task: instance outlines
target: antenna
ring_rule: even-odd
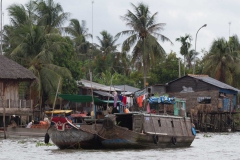
[[[2,38],[3,32],[2,27],[2,23],[3,19],[2,21],[3,17],[2,6],[2,0],[1,1],[1,14],[0,12],[1,16],[1,27],[0,25],[1,31],[1,49],[0,47],[1,51],[1,55],[3,55],[2,46]]]
[[[93,44],[93,5],[94,1],[92,1],[92,46]]]
[[[92,72],[90,70],[91,70],[90,67],[90,60],[89,62],[89,73],[90,77],[91,89],[92,98],[92,102],[91,106],[92,104],[92,109],[94,112],[94,118],[96,118],[96,108],[94,104],[93,90],[92,85]],[[92,48],[91,52],[93,53],[93,5],[94,1],[92,1]],[[90,58],[91,60],[91,56],[90,54]]]
[[[231,22],[229,22],[229,41],[230,39],[230,28]]]

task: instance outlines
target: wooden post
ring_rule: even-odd
[[[222,114],[220,114],[220,132],[222,132]]]
[[[0,97],[2,97],[2,101],[3,111],[3,120],[4,134],[4,139],[6,139],[6,132],[5,119],[5,108],[4,99],[5,99],[3,95]]]
[[[207,118],[208,114],[206,112],[205,117],[205,132],[207,132]]]
[[[214,119],[216,119],[215,115],[217,114],[214,114],[213,117],[213,132],[215,132],[216,128],[216,120]]]

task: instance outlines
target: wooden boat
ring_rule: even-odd
[[[96,135],[95,131],[92,129],[92,125],[82,124],[81,125],[72,123],[65,117],[53,117],[52,120],[53,125],[49,128],[48,133],[53,143],[61,149],[71,149],[69,148],[77,149],[81,148],[86,149],[96,149],[101,147],[102,146]]]
[[[67,117],[72,114],[71,113],[72,110],[56,110],[54,111],[49,111],[46,113],[51,114],[51,113],[54,115],[51,120],[51,125],[47,132],[46,136],[45,137],[45,143],[48,143],[48,135],[50,139],[51,137],[52,142],[61,149],[75,148],[94,149],[101,148],[102,146],[97,135],[97,129],[95,128],[101,128],[103,124],[98,124],[98,120],[96,119],[90,119],[90,121],[94,122],[94,126],[92,123],[87,123],[84,118],[88,119],[91,117],[82,116],[82,123],[72,123]],[[92,96],[75,95],[59,95],[60,97],[62,96],[64,99],[69,100],[75,102],[92,102]],[[99,99],[94,97],[94,102],[99,104],[104,102]]]
[[[113,148],[117,149],[124,148],[152,148],[175,147],[186,147],[190,146],[193,141],[195,137],[194,133],[192,131],[192,125],[189,118],[176,116],[158,115],[138,113],[129,113],[125,114],[115,114],[116,119],[112,118],[106,118],[103,122],[103,127],[98,133],[99,136],[104,137],[101,141],[102,145],[106,148],[113,149]]]
[[[117,113],[105,116],[104,119],[94,119],[83,116],[82,123],[73,123],[67,119],[66,115],[58,116],[54,116],[52,119],[52,124],[48,131],[50,137],[54,144],[58,146],[61,149],[72,148],[95,149],[102,149],[139,148],[152,148],[175,147],[186,147],[190,146],[194,139],[196,134],[189,117],[185,117],[169,115],[162,115],[134,112],[132,113]],[[78,99],[75,101],[79,102],[81,97],[78,94]]]
[[[178,100],[174,98],[170,98],[166,96],[161,96],[159,97],[149,97],[149,104],[153,104],[151,109],[151,105],[149,105],[149,110],[153,109],[156,114],[142,113],[116,113],[115,116],[111,116],[107,118],[103,121],[103,127],[98,133],[99,137],[100,136],[105,138],[101,140],[102,145],[106,148],[112,149],[113,148],[119,149],[120,148],[152,148],[175,147],[187,147],[191,145],[196,135],[196,131],[189,118],[184,113],[180,112],[181,116],[177,116],[179,115],[178,111],[185,111],[185,104],[183,100]]]

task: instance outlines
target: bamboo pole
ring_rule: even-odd
[[[55,108],[55,104],[57,95],[59,88],[61,79],[60,77],[57,89],[55,96],[54,103],[53,104],[53,108],[51,118],[51,120],[52,122],[53,112]]]
[[[112,74],[110,87],[109,93],[110,95],[111,89],[112,84],[113,76]],[[109,104],[109,95],[108,95],[107,108],[108,110]]]

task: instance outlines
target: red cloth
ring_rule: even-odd
[[[123,96],[123,98],[122,102],[124,106],[126,106],[127,98],[126,96]]]

